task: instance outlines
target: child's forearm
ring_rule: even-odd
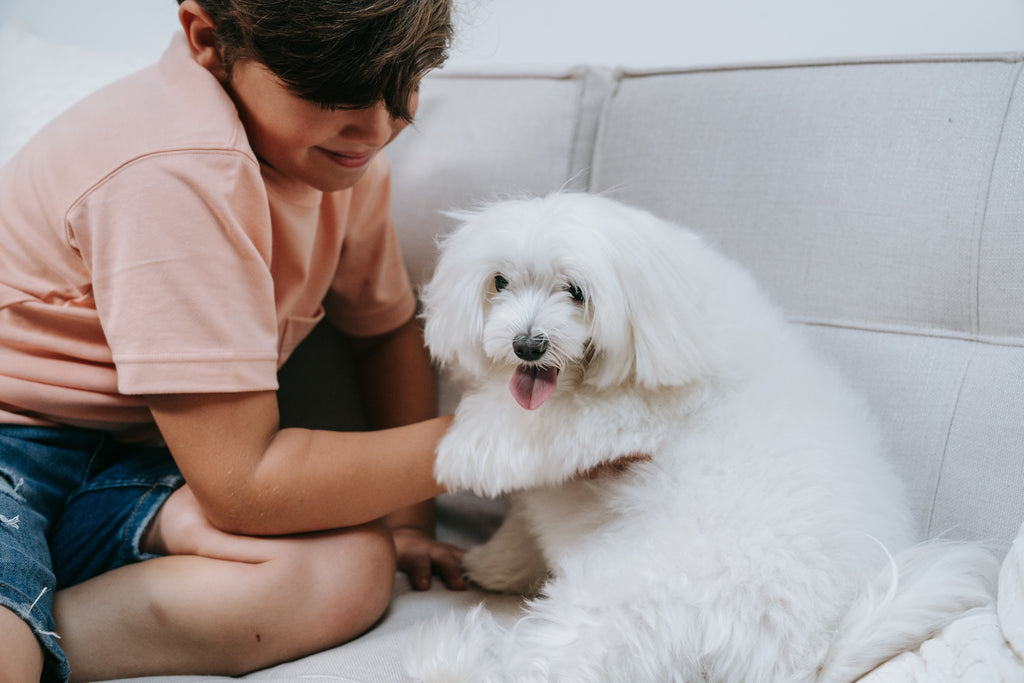
[[[232,524],[253,525],[247,528],[236,527],[236,533],[293,533],[301,529],[317,529],[356,525],[387,516],[389,525],[414,526],[430,533],[433,519],[429,500],[445,490],[433,479],[434,447],[450,423],[450,418],[436,418],[403,427],[373,432],[345,433],[283,430],[274,438],[263,457],[252,481],[252,499],[247,507],[254,511],[269,510],[278,520],[244,514]],[[290,497],[285,491],[298,492]]]
[[[369,415],[378,431],[345,433],[296,429],[278,430],[278,407],[274,391],[243,394],[151,396],[149,405],[166,442],[210,521],[225,531],[250,535],[291,534],[356,525],[393,514],[387,522],[426,527],[433,519],[422,515],[429,507],[419,505],[443,491],[433,479],[434,451],[451,418],[436,418],[434,375],[417,322],[413,319],[392,332],[372,339],[355,340]]]
[[[278,430],[276,397],[273,391],[244,394],[160,396],[150,398],[150,408],[177,463],[211,522],[225,531],[250,535],[292,534],[360,524],[436,496],[444,490],[433,479],[434,451],[451,418],[436,418],[397,428],[368,432],[332,432],[294,429]]]
[[[352,345],[357,357],[361,392],[370,426],[376,429],[395,427],[425,420],[437,415],[435,375],[429,355],[424,345],[421,327],[415,319],[411,319],[391,333],[368,339],[352,339]]]
[[[385,522],[390,529],[407,528],[416,529],[431,537],[435,535],[435,509],[432,499],[396,510],[385,517]]]

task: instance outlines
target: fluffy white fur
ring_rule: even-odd
[[[436,475],[445,485],[491,496],[512,493],[511,514],[489,542],[466,553],[468,577],[486,589],[532,594],[521,620],[504,629],[483,608],[425,629],[409,666],[412,676],[427,681],[839,682],[853,680],[895,654],[915,646],[964,610],[991,600],[997,565],[993,556],[973,546],[936,542],[916,545],[902,483],[881,455],[880,437],[868,411],[833,369],[823,363],[763,295],[747,272],[682,228],[600,196],[559,193],[546,198],[502,202],[460,217],[462,225],[444,240],[437,272],[424,291],[427,342],[438,361],[460,372],[467,385],[452,428],[438,447]],[[557,368],[557,388],[538,406],[524,408],[509,389],[513,376]],[[635,452],[651,460],[590,479],[577,474]],[[516,337],[545,341],[542,355],[525,361],[515,354]]]

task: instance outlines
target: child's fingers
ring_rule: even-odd
[[[414,590],[426,590],[430,588],[431,578],[434,574],[438,575],[449,589],[460,590],[467,588],[461,562],[463,550],[453,545],[437,541],[416,530],[394,530],[398,553],[399,569],[407,575]]]
[[[406,573],[409,579],[411,586],[416,590],[425,590],[429,589],[431,581],[431,562],[429,556],[420,554],[411,556],[406,559],[402,568]]]
[[[467,586],[461,561],[463,551],[453,546],[444,546],[442,550],[438,553],[433,562],[435,569],[449,589],[456,590],[465,590]]]

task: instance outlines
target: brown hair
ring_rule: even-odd
[[[214,21],[225,70],[230,78],[233,63],[250,58],[270,69],[294,94],[328,108],[365,108],[382,100],[392,117],[411,121],[410,101],[424,73],[444,63],[452,37],[451,0],[228,0],[196,0]]]

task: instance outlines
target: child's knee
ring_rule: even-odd
[[[351,579],[354,585],[360,586],[363,592],[356,595],[356,603],[363,608],[366,621],[365,628],[372,626],[385,611],[391,599],[397,567],[395,548],[390,532],[382,525],[373,525],[360,530],[353,544],[353,550],[361,560],[354,568]],[[346,577],[340,577],[342,582]]]
[[[357,601],[362,601],[371,606],[375,605],[379,607],[379,611],[374,620],[384,611],[391,597],[397,565],[394,543],[389,530],[381,524],[374,524],[343,532],[348,538],[338,539],[333,560],[324,558],[324,569],[339,583],[349,583],[353,588],[358,587],[363,591],[361,598],[357,596]],[[338,566],[350,567],[346,575],[339,575]]]
[[[5,655],[0,663],[0,680],[38,680],[43,669],[43,652],[31,629],[18,614],[0,605],[0,642],[3,642]]]
[[[325,535],[315,550],[311,547],[304,575],[308,578],[310,595],[316,597],[310,602],[309,626],[321,633],[327,643],[337,644],[358,636],[376,623],[386,610],[391,598],[397,564],[393,542],[387,529],[378,525],[368,525],[363,527]]]

